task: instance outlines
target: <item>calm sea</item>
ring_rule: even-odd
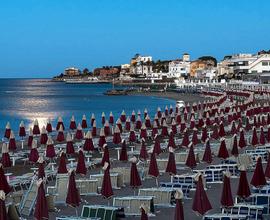
[[[45,79],[0,79],[0,135],[3,136],[4,130],[7,122],[9,121],[12,129],[17,134],[20,122],[22,120],[23,120],[28,130],[30,125],[31,127],[34,120],[38,119],[40,125],[46,124],[47,119],[50,118],[54,126],[56,125],[57,117],[61,115],[65,123],[68,127],[71,116],[74,115],[77,123],[81,121],[82,115],[86,114],[89,123],[92,112],[95,114],[98,126],[100,126],[101,120],[101,114],[104,110],[107,119],[111,110],[113,113],[116,120],[123,110],[125,110],[126,114],[130,115],[133,109],[137,112],[139,109],[142,113],[146,107],[152,119],[159,105],[162,109],[167,105],[175,105],[175,101],[163,98],[139,96],[106,96],[102,94],[113,86],[109,84],[67,84],[59,82],[51,82]]]

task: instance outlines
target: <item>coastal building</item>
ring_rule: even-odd
[[[64,72],[64,75],[67,76],[71,77],[75,76],[79,76],[80,74],[80,70],[78,68],[72,67],[68,67],[70,68],[66,68]]]
[[[102,79],[109,79],[117,77],[120,75],[120,67],[116,66],[110,66],[112,67],[108,67],[96,68],[94,71],[94,76],[97,76]]]
[[[134,75],[143,76],[147,76],[151,75],[153,66],[152,63],[152,56],[142,56],[138,54],[137,54],[131,59],[130,66],[130,73]]]
[[[198,59],[191,62],[190,67],[190,77],[194,78],[199,77],[200,77],[203,75],[205,75],[210,74],[210,75],[216,71],[214,67],[216,66],[216,64],[214,58],[210,57],[202,57]]]
[[[183,53],[182,59],[180,59],[174,60],[169,63],[169,68],[168,77],[171,78],[179,78],[183,76],[188,76],[190,72],[190,55],[186,53],[184,55]]]

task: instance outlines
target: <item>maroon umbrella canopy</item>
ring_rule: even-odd
[[[104,144],[103,149],[104,152],[103,155],[101,163],[102,166],[106,165],[105,164],[106,161],[109,165],[110,167],[110,157],[108,148],[107,144]]]
[[[135,142],[136,140],[136,136],[133,125],[132,125],[130,130],[129,137],[129,142]]]
[[[175,158],[174,153],[172,148],[169,148],[169,156],[167,165],[166,170],[166,172],[170,174],[171,175],[176,175],[177,172]]]
[[[4,172],[2,164],[0,164],[0,190],[4,191],[6,195],[7,194],[10,192],[11,192],[11,188],[8,183],[5,175]]]
[[[46,200],[44,187],[42,179],[39,179],[37,182],[38,187],[37,198],[36,204],[35,206],[34,217],[38,220],[49,219],[48,207],[47,200]]]
[[[92,131],[91,132],[93,137],[97,136],[97,130],[96,126],[96,122],[95,120],[92,127]]]
[[[175,209],[174,220],[184,220],[184,214],[182,201],[183,197],[183,192],[178,190],[176,190],[175,197],[176,204]]]
[[[169,139],[167,147],[170,148],[168,147],[176,148],[175,139],[174,134],[171,130],[169,137]]]
[[[226,146],[225,139],[226,138],[222,138],[221,141],[218,154],[218,157],[223,159],[227,159],[229,156],[229,154]]]
[[[219,137],[218,126],[215,124],[214,123],[213,132],[211,136],[211,138],[215,139],[216,141]]]
[[[219,125],[219,137],[224,137],[226,133],[225,132],[224,126],[222,121]]]
[[[230,207],[233,206],[234,202],[233,204],[233,199],[231,189],[230,179],[229,175],[231,175],[226,173],[224,174],[223,183],[223,188],[221,197],[221,201],[220,201],[222,206],[228,208],[226,207]]]
[[[194,152],[193,145],[191,142],[189,146],[189,151],[188,156],[186,160],[186,164],[185,162],[186,166],[187,166],[192,169],[196,167],[197,165],[195,156]]]
[[[156,156],[155,158],[155,153],[151,153],[150,162],[149,168],[148,175],[156,178],[159,176],[159,170],[157,165]]]
[[[145,205],[146,204],[142,204],[140,208],[141,212],[141,216],[140,220],[148,220],[148,219],[147,210],[146,212],[147,208]]]
[[[58,122],[57,123],[56,130],[59,130],[61,125],[62,125],[63,130],[65,130],[65,128],[62,117],[58,117]],[[48,130],[48,132],[49,132],[49,131]]]
[[[109,123],[113,125],[114,123],[114,117],[112,113],[113,112],[110,112],[109,119]]]
[[[76,133],[75,134],[75,138],[79,140],[83,139],[83,133],[82,128],[80,124],[80,122],[77,127]]]
[[[16,150],[16,142],[15,137],[13,131],[10,132],[9,143],[9,150],[14,151]]]
[[[60,128],[59,128],[56,140],[59,142],[63,142],[65,139],[65,138],[62,125],[60,125]]]
[[[139,158],[142,160],[147,160],[148,156],[149,158],[146,148],[145,141],[143,138],[142,140],[140,152]]]
[[[147,130],[145,124],[146,123],[143,123],[140,131],[140,138],[144,138],[147,139]]]
[[[184,147],[188,147],[189,143],[190,143],[189,140],[189,135],[187,129],[185,129],[184,134],[182,141],[182,146]]]
[[[85,115],[83,115],[81,125],[83,129],[86,129],[87,127],[87,120]]]
[[[75,130],[77,126],[76,127],[76,122],[74,116],[72,116],[70,122],[70,126],[68,127],[72,130]]]
[[[66,140],[67,141],[66,146],[66,154],[71,155],[75,153],[75,150],[73,145],[73,141],[71,136],[70,133],[67,133]]]
[[[12,162],[11,162],[9,154],[8,147],[6,143],[3,143],[2,146],[2,158],[1,162],[4,168],[5,167],[10,167],[12,166]]]
[[[198,132],[197,128],[195,128],[193,129],[192,142],[194,146],[197,145],[199,141],[198,138],[197,134]]]
[[[122,123],[126,122],[126,114],[124,110],[123,110],[120,117],[121,122],[124,122]]]
[[[121,143],[121,136],[120,131],[118,126],[116,124],[113,136],[113,143],[116,144],[116,145]]]
[[[127,150],[126,143],[126,142],[123,138],[122,143],[122,145],[120,155],[120,161],[127,161],[128,159]]]
[[[62,152],[60,157],[58,171],[59,174],[63,174],[68,173],[68,171],[66,165],[66,156],[64,152]]]
[[[160,145],[160,138],[157,134],[154,139],[154,147],[153,151],[156,155],[160,155],[158,154],[162,153],[162,151]]]
[[[265,178],[266,176],[269,180],[270,176],[270,152],[268,152],[267,165],[265,171]]]
[[[246,120],[245,130],[247,131],[251,130],[251,125],[249,121],[249,117],[247,117]]]
[[[19,136],[23,138],[24,136],[25,138],[26,134],[24,123],[25,122],[21,121],[19,129]]]
[[[104,125],[106,121],[106,116],[104,112],[102,112],[101,119],[102,125]]]
[[[41,145],[45,145],[47,143],[48,137],[47,132],[44,126],[43,126],[41,130],[40,141],[40,143]]]
[[[235,121],[232,121],[231,130],[231,135],[237,134],[237,129],[235,123]]]
[[[101,128],[100,130],[100,134],[98,146],[101,148],[102,148],[105,143],[106,145],[106,136],[105,138],[104,128]]]
[[[110,167],[109,169],[109,165],[106,161],[103,168],[104,172],[104,174],[102,183],[101,194],[103,197],[108,199],[113,196],[113,192],[111,183],[110,170],[109,172]]]
[[[83,151],[80,148],[79,152],[77,165],[76,170],[76,172],[77,174],[86,175],[87,171],[86,165],[85,164],[85,160]]]
[[[209,201],[206,193],[204,189],[202,178],[202,176],[200,175],[196,186],[195,197],[194,195],[193,201],[192,210],[201,215],[203,215],[208,211],[212,209],[212,207]]]
[[[54,144],[52,138],[49,136],[48,138],[46,150],[46,157],[50,158],[54,158],[56,155],[54,147]]]
[[[140,187],[142,185],[140,176],[137,169],[137,165],[136,164],[137,160],[136,158],[132,158],[131,160],[131,164],[130,179],[130,186],[133,188]]]
[[[109,136],[111,132],[111,130],[110,125],[108,121],[106,121],[104,125],[104,128],[101,128],[105,130],[103,130],[104,136]],[[100,131],[101,133],[101,130]]]
[[[29,134],[27,144],[28,147],[31,148],[33,139],[33,135],[32,128],[29,129]]]
[[[0,220],[5,220],[9,219],[6,211],[5,196],[5,192],[1,190],[0,191]]]
[[[50,121],[47,121],[46,128],[47,132],[50,132],[48,133],[52,132],[52,126]]]
[[[236,157],[238,156],[239,152],[238,151],[238,147],[237,136],[238,135],[234,134],[233,139],[233,148],[232,146],[231,154]]]
[[[246,141],[245,140],[244,129],[242,128],[241,127],[240,132],[239,144],[238,144],[240,148],[242,148],[246,147]]]
[[[10,124],[11,123],[7,122],[7,125],[6,125],[4,137],[9,139],[11,131]]]
[[[44,162],[43,158],[40,157],[37,162],[38,162],[38,176],[39,180],[41,178],[42,180],[45,176],[44,163]]]
[[[257,160],[256,166],[254,171],[253,176],[251,180],[251,185],[252,185],[257,188],[261,187],[267,184],[264,173],[262,163],[261,157],[258,157]]]
[[[38,122],[37,118],[34,122],[33,130],[33,134],[35,135],[39,135],[40,133],[39,125]]]
[[[253,131],[252,138],[251,142],[252,146],[255,146],[259,144],[258,138],[257,134],[256,127],[253,127]]]
[[[69,180],[67,194],[66,200],[66,204],[67,204],[73,207],[77,207],[79,206],[81,201],[80,196],[79,190],[78,190],[76,186],[75,175],[74,171],[73,171],[70,173]]]
[[[32,145],[32,147],[30,151],[29,158],[29,162],[36,163],[38,161],[39,155],[37,148],[37,140],[33,140]]]
[[[237,196],[241,197],[242,198],[248,198],[251,194],[248,181],[247,179],[246,170],[244,167],[241,167],[239,168],[240,172],[240,176],[238,185]]]
[[[213,159],[212,158],[212,154],[209,140],[208,138],[206,141],[204,154],[203,157],[202,161],[206,162],[207,163],[211,164]]]
[[[127,119],[125,123],[125,129],[126,131],[130,131],[131,126],[130,119],[128,116]]]
[[[88,151],[88,152],[90,151],[94,151],[94,149],[95,151],[93,142],[92,137],[92,135],[90,131],[88,131],[86,135],[84,145],[83,144],[83,149],[84,151]]]

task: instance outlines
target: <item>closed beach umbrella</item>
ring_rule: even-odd
[[[162,117],[161,108],[159,106],[157,109],[157,114],[158,118],[161,118]]]
[[[46,157],[50,158],[51,159],[55,157],[56,155],[54,147],[54,143],[50,135],[48,138],[46,150]]]
[[[72,115],[70,122],[70,126],[68,127],[72,130],[75,130],[77,126],[76,127],[76,122],[74,116]]]
[[[242,148],[246,147],[246,142],[244,133],[244,129],[242,127],[240,130],[240,136],[238,145],[241,149]]]
[[[240,117],[238,120],[237,132],[239,132],[242,127],[242,119]]]
[[[16,149],[16,142],[14,134],[14,133],[11,129],[9,140],[9,150],[11,151],[15,151]]]
[[[156,178],[161,174],[159,174],[159,170],[158,168],[155,154],[153,152],[149,153],[151,154],[149,167],[148,174],[148,175],[153,177]]]
[[[143,139],[141,139],[141,146],[139,158],[142,160],[147,160],[148,156],[147,149],[146,150],[145,140]]]
[[[199,142],[197,134],[198,132],[197,128],[194,127],[193,129],[192,142],[195,147]]]
[[[84,154],[82,149],[79,149],[78,153],[79,155],[78,154],[78,159],[77,163],[76,172],[77,174],[86,175],[87,171],[87,169],[85,163],[85,159]]]
[[[49,219],[48,206],[47,201],[45,196],[45,192],[43,182],[42,178],[41,180],[40,178],[37,182],[38,189],[36,201],[34,215],[35,219],[40,220]]]
[[[104,144],[103,147],[103,155],[101,163],[101,164],[103,167],[106,161],[110,166],[110,157],[108,148],[107,144]]]
[[[101,149],[105,143],[106,145],[106,140],[104,130],[104,128],[101,128],[100,131],[100,133],[98,145]]]
[[[264,130],[262,126],[260,128],[260,143],[261,145],[265,145],[266,141],[265,140]]]
[[[231,135],[237,134],[237,129],[235,123],[235,121],[232,121],[231,130]]]
[[[246,117],[245,131],[246,130],[247,131],[251,130],[252,127],[249,121],[249,117]]]
[[[195,128],[195,121],[194,116],[192,116],[190,122],[190,124],[189,128],[191,129]]]
[[[125,123],[125,129],[126,131],[130,131],[131,123],[130,124],[130,119],[128,116],[127,119]]]
[[[95,116],[94,113],[92,113],[91,118],[91,125],[92,127],[95,120]]]
[[[197,123],[198,128],[200,128],[204,126],[204,122],[201,112],[199,114],[198,125]]]
[[[115,126],[115,128],[113,136],[113,143],[116,144],[116,145],[121,143],[121,138],[120,131],[118,126]]]
[[[223,188],[221,198],[221,202],[220,200],[222,207],[226,208],[231,207],[234,205],[233,200],[231,188],[230,179],[230,174],[229,172],[225,172],[224,174],[223,183]]]
[[[239,153],[238,150],[238,149],[237,134],[234,134],[233,139],[233,146],[231,152],[232,155],[236,157],[237,157]]]
[[[58,173],[60,174],[64,174],[68,173],[68,171],[66,165],[66,156],[64,152],[61,152],[60,157],[58,169]]]
[[[45,126],[43,126],[41,130],[40,141],[40,143],[41,145],[45,145],[46,144],[48,139],[47,130],[46,131]]]
[[[156,123],[156,126],[159,127],[160,127],[160,122],[158,117],[156,113],[154,117],[154,122],[152,123]]]
[[[239,167],[240,172],[240,176],[238,185],[237,196],[241,198],[248,198],[251,194],[248,181],[247,178],[245,165],[244,167],[243,165]]]
[[[102,112],[101,119],[102,125],[104,125],[106,121],[106,117],[104,112]]]
[[[164,138],[165,137],[169,136],[167,122],[166,124],[166,120],[165,119],[162,123],[162,127],[161,134]]]
[[[189,145],[189,152],[186,160],[185,165],[192,169],[193,169],[197,166],[196,159],[193,147],[193,145],[191,142]]]
[[[270,179],[270,152],[268,152],[267,161],[267,165],[265,171],[265,177],[269,179]]]
[[[180,130],[181,133],[185,131],[184,130],[186,129],[186,123],[184,119],[181,121]]]
[[[87,127],[87,122],[86,115],[83,115],[81,124],[82,128],[82,129],[86,129]]]
[[[31,149],[29,155],[29,162],[35,163],[37,162],[39,158],[39,154],[37,148],[37,140],[33,140]]]
[[[174,134],[177,134],[177,125],[175,119],[172,120],[171,129]]]
[[[218,153],[218,157],[223,159],[227,159],[229,156],[229,155],[226,145],[225,138],[223,138],[225,137],[221,138],[220,143],[220,145]]]
[[[9,139],[11,131],[10,123],[8,121],[5,128],[5,132],[4,137],[8,139]]]
[[[251,142],[252,146],[255,146],[259,144],[259,143],[257,135],[256,127],[253,127],[253,130]]]
[[[205,124],[202,128],[201,138],[201,142],[203,142],[204,143],[208,137],[208,134],[206,125]]]
[[[125,123],[126,119],[126,114],[124,110],[123,110],[121,114],[120,119],[122,123]]]
[[[222,120],[219,125],[219,137],[224,137],[226,133],[225,132],[224,126]]]
[[[122,141],[122,145],[120,155],[120,161],[128,161],[128,157],[127,152],[126,142],[124,138]]]
[[[151,136],[154,137],[155,137],[156,134],[158,134],[158,126],[156,121],[153,122],[152,132]]]
[[[44,160],[42,156],[40,157],[39,158],[37,162],[38,164],[38,179],[40,179],[41,177],[41,179],[45,178],[44,162]]]
[[[112,126],[114,123],[114,117],[111,111],[110,113],[109,118],[109,122]]]
[[[38,121],[39,120],[35,119],[33,129],[33,134],[35,135],[39,135],[40,134],[40,130]]]
[[[66,154],[71,155],[75,153],[75,149],[74,149],[72,137],[70,133],[68,132],[66,136],[66,143],[67,141],[66,146]]]
[[[94,121],[92,128],[92,132],[91,132],[93,137],[96,137],[97,136],[97,132],[96,121]]]
[[[9,219],[7,214],[5,200],[5,192],[2,190],[0,190],[0,220],[5,220]]]
[[[104,128],[104,132],[105,136],[109,136],[111,132],[110,131],[110,126],[108,121],[105,121]]]
[[[144,118],[146,118],[148,114],[148,111],[145,107],[144,112]]]
[[[65,130],[65,128],[62,117],[60,117],[62,116],[58,117],[58,122],[57,123],[56,130],[59,130],[61,125],[62,125],[63,130]],[[48,130],[48,132],[49,132],[49,131]]]
[[[141,186],[142,184],[140,176],[138,172],[136,162],[137,164],[137,159],[138,158],[134,157],[130,159],[131,163],[130,178],[130,186],[133,188],[137,188]]]
[[[171,175],[176,175],[177,172],[175,159],[174,150],[174,149],[170,147],[169,150],[169,155],[167,164],[166,169],[166,173],[169,173]]]
[[[160,145],[160,138],[157,134],[154,139],[154,146],[153,150],[156,155],[160,155],[158,154],[162,153],[162,151]]]
[[[131,122],[135,123],[136,119],[136,115],[134,110],[133,109],[131,116]]]
[[[69,180],[66,199],[66,204],[67,204],[74,208],[79,206],[81,201],[80,196],[79,190],[78,189],[76,185],[75,176],[75,172],[72,170],[73,171],[69,172]]]
[[[264,173],[262,164],[262,160],[260,156],[259,158],[258,156],[256,166],[250,183],[252,183],[250,184],[257,188],[262,187],[267,184]]]
[[[32,128],[30,128],[29,133],[27,146],[30,148],[31,148],[33,139],[33,133]]]
[[[60,127],[58,131],[57,137],[57,141],[59,142],[63,142],[65,139],[62,125],[60,125]]]
[[[193,198],[193,201],[192,210],[201,215],[203,215],[207,212],[212,209],[212,207],[210,203],[206,193],[204,189],[202,178],[202,175],[200,174],[198,174],[198,179],[197,181],[195,194]]]
[[[145,118],[145,125],[147,128],[151,128],[151,120],[148,114],[147,114]]]
[[[181,143],[182,147],[188,147],[189,143],[190,143],[189,139],[189,135],[187,129],[185,129],[184,134],[182,141],[182,145]]]
[[[1,162],[4,168],[5,167],[10,167],[12,166],[12,162],[11,162],[9,153],[8,146],[6,143],[3,143],[2,146],[2,158]]]
[[[48,133],[51,133],[52,131],[52,126],[50,121],[49,118],[46,125],[46,129]]]
[[[88,152],[90,151],[94,151],[94,146],[92,138],[92,135],[90,131],[89,131],[86,133],[85,140],[83,147],[83,150]]]
[[[134,125],[132,124],[130,129],[129,136],[129,142],[134,143],[136,140],[136,135],[134,129]]]
[[[140,116],[138,114],[137,118],[135,128],[139,130],[140,129],[141,129],[142,124]]]
[[[140,132],[140,138],[148,139],[147,138],[147,132],[146,128],[145,123],[142,123],[142,126]]]
[[[122,127],[122,123],[120,119],[119,119],[116,121],[116,125],[119,129],[119,130],[121,134],[123,130]]]
[[[109,172],[110,167],[108,163],[106,161],[103,167],[104,173],[102,184],[101,193],[101,194],[104,198],[108,199],[112,197],[113,196],[113,192],[111,183],[110,170]]]
[[[171,130],[169,137],[169,139],[167,147],[170,148],[168,147],[176,148],[175,139],[174,134]]]
[[[3,166],[0,162],[0,189],[2,192],[3,190],[5,194],[9,194],[7,193],[11,192],[11,188],[8,183],[4,172]]]
[[[26,136],[25,126],[23,121],[21,121],[19,128],[19,135],[22,139],[23,138]]]
[[[148,213],[147,215],[148,211],[148,207],[144,204],[143,203],[140,207],[141,215],[140,220],[148,220]]]
[[[206,139],[205,148],[204,154],[202,160],[203,161],[209,164],[211,164],[213,160],[212,158],[212,154],[211,150],[210,143],[209,139]]]
[[[183,193],[181,189],[177,189],[174,196],[175,198],[176,206],[175,204],[175,209],[174,220],[184,220],[184,216],[183,205],[182,201],[183,197]]]
[[[84,139],[83,138],[83,134],[81,124],[79,123],[77,127],[77,129],[75,134],[75,138],[78,140]]]

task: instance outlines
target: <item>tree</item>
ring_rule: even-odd
[[[199,57],[198,59],[204,61],[213,61],[214,62],[214,66],[218,65],[217,64],[217,62],[216,58],[215,58],[211,56],[201,56],[203,57]]]
[[[86,69],[83,69],[83,75],[88,75],[89,73],[89,72],[88,68],[84,68]]]

